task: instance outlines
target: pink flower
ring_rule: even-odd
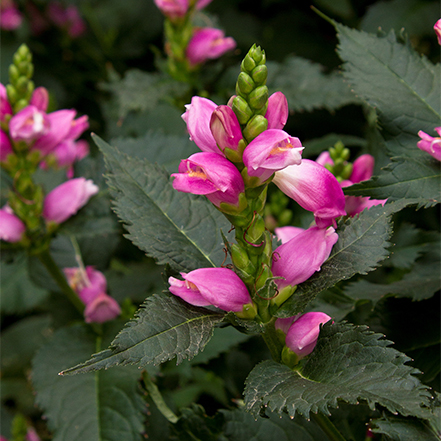
[[[10,31],[17,29],[21,25],[22,21],[22,15],[18,9],[16,4],[11,0],[2,0],[0,7],[0,28]]]
[[[242,281],[232,270],[225,268],[201,268],[187,273],[181,273],[184,281],[171,277],[169,279],[169,289],[171,293],[181,298],[188,303],[197,306],[204,306],[213,305],[226,311],[242,311],[244,305],[252,303],[249,293],[245,285]]]
[[[0,162],[5,162],[7,159],[8,155],[13,154],[14,154],[14,149],[13,151],[12,145],[6,133],[2,130],[0,130]]]
[[[226,105],[219,106],[212,112],[210,122],[210,128],[212,135],[220,150],[223,152],[226,148],[237,151],[239,142],[243,138],[240,124],[233,110]]]
[[[65,221],[73,215],[88,202],[91,196],[98,193],[99,189],[93,182],[82,177],[78,178],[72,179],[60,185],[51,191],[44,199],[43,210],[42,214],[46,221],[53,222],[59,224]]]
[[[287,242],[296,236],[300,233],[306,231],[302,228],[291,226],[287,226],[283,227],[275,228],[275,232],[277,237],[282,243],[283,244]]]
[[[291,317],[285,318],[278,318],[275,322],[275,329],[278,330],[282,331],[285,335],[288,333],[290,327],[295,320],[301,316],[301,314],[297,314],[297,315]]]
[[[94,298],[91,302],[87,304],[84,312],[85,320],[88,323],[94,322],[99,323],[103,323],[107,321],[113,320],[121,314],[121,309],[117,301],[102,291],[99,295]]]
[[[0,211],[0,239],[6,242],[12,243],[19,242],[22,238],[26,230],[25,224],[17,217],[9,206],[4,206]]]
[[[258,177],[260,182],[264,182],[275,172],[283,169],[291,165],[296,165],[300,164],[302,160],[301,155],[303,148],[299,139],[289,136],[286,132],[276,129],[270,129],[265,131],[252,140],[244,150],[243,161],[249,176]]]
[[[6,120],[6,116],[8,116],[8,115],[12,116],[13,112],[12,108],[8,100],[6,88],[1,82],[0,85],[0,121],[4,122]]]
[[[195,31],[187,47],[186,52],[187,59],[188,59],[191,67],[204,62],[209,59],[215,59],[236,47],[236,43],[232,37],[225,37],[224,31],[214,28],[201,28]]]
[[[221,203],[226,203],[239,207],[239,195],[244,192],[244,183],[241,175],[235,166],[224,157],[214,153],[206,152],[202,152],[191,155],[188,159],[180,161],[179,172],[170,176],[174,177],[173,186],[176,190],[189,193],[204,195],[215,205],[219,208]]]
[[[417,143],[417,147],[423,151],[428,153],[432,156],[439,161],[441,161],[441,127],[436,127],[435,130],[439,136],[437,137],[433,137],[422,131],[418,131],[418,136],[422,139]],[[441,18],[439,21],[441,22]],[[440,28],[441,24],[440,22]]]
[[[289,112],[287,100],[285,96],[282,92],[276,92],[270,96],[268,100],[268,107],[266,112],[265,117],[268,121],[268,129],[283,129],[287,121]]]
[[[26,441],[41,441],[41,440],[36,431],[33,427],[29,427],[27,431],[26,437]]]
[[[31,97],[29,104],[34,106],[39,110],[42,112],[46,112],[48,107],[49,101],[49,95],[47,89],[43,87],[39,87],[34,90],[34,91]]]
[[[439,19],[435,24],[433,27],[435,31],[438,41],[438,42],[441,46],[441,19]]]
[[[312,352],[316,345],[320,330],[320,325],[325,323],[332,319],[331,317],[324,313],[318,312],[308,312],[295,319],[287,332],[285,342],[287,347],[296,354],[299,360],[310,354]]]
[[[51,125],[51,121],[47,114],[41,111],[36,107],[31,104],[20,111],[12,117],[9,123],[9,134],[13,141],[23,141],[27,143],[30,143],[36,139],[41,138],[49,132]]]
[[[271,269],[275,277],[284,277],[275,281],[281,289],[289,285],[294,286],[306,281],[314,273],[320,270],[321,266],[329,256],[333,246],[338,241],[338,236],[333,227],[326,228],[321,228],[314,226],[295,235],[292,239],[276,248],[274,252],[274,258]]]
[[[84,21],[81,16],[76,6],[70,5],[65,8],[59,1],[53,1],[49,3],[47,10],[47,14],[52,22],[61,29],[65,29],[70,37],[76,38],[83,34],[86,30],[86,26]]]
[[[273,182],[278,186],[281,191],[301,205],[305,209],[314,213],[317,225],[323,228],[336,223],[335,218],[346,214],[344,207],[345,203],[344,195],[340,185],[334,175],[324,167],[311,160],[303,159],[301,164],[289,166],[282,170],[276,172]]]
[[[185,16],[188,10],[189,6],[189,0],[154,0],[155,4],[161,11],[167,17],[172,20]]]

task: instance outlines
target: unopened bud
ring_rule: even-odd
[[[241,70],[245,72],[251,72],[256,66],[256,64],[252,57],[251,57],[249,53],[248,53],[243,60],[241,64]]]
[[[267,78],[268,70],[266,65],[260,65],[255,67],[252,71],[251,76],[255,83],[259,85],[261,85],[265,84]]]
[[[253,91],[256,86],[256,85],[251,77],[251,76],[244,72],[241,72],[238,77],[237,83],[236,86],[236,93],[243,96],[247,95],[251,92]]]
[[[11,64],[9,67],[9,78],[11,83],[17,81],[20,75],[20,73],[16,66],[17,65]]]
[[[17,92],[14,87],[10,84],[8,84],[6,85],[7,95],[8,99],[10,103],[15,103],[17,99]]]
[[[242,97],[238,96],[236,96],[233,101],[232,107],[238,119],[239,123],[243,125],[246,124],[253,115],[253,112],[246,101]]]
[[[28,100],[27,100],[23,98],[21,99],[19,99],[14,105],[14,109],[15,113],[17,113],[21,110],[28,106]]]
[[[253,90],[250,94],[248,98],[248,101],[251,107],[252,108],[257,110],[261,109],[267,104],[268,98],[268,90],[267,86],[264,85],[257,88]]]
[[[260,115],[256,115],[250,119],[247,124],[243,132],[246,139],[250,142],[260,134],[265,131],[268,127],[268,121],[264,116]]]
[[[246,240],[254,244],[258,244],[263,241],[264,238],[262,237],[265,231],[265,223],[263,217],[257,214],[254,220],[249,226],[246,231]]]
[[[27,88],[28,79],[24,76],[20,76],[17,80],[15,84],[15,86],[17,90],[19,93],[23,93],[26,92]]]
[[[351,163],[349,163],[345,165],[341,173],[341,177],[345,180],[349,179],[350,175],[351,176],[353,169],[353,164]]]
[[[264,64],[266,60],[265,57],[265,52],[258,46],[253,45],[249,52],[250,55],[257,65],[258,64]]]

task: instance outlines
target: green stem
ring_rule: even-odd
[[[46,248],[38,254],[39,259],[48,271],[55,281],[61,290],[68,298],[82,316],[84,311],[85,307],[82,301],[69,285],[64,275],[55,262],[50,253],[48,249]]]
[[[147,371],[144,371],[142,375],[145,387],[153,401],[158,409],[167,420],[172,423],[175,424],[179,419],[167,405],[164,400],[158,388],[151,380],[149,375]]]
[[[266,344],[269,349],[272,356],[273,360],[280,363],[281,361],[281,356],[283,345],[278,336],[274,324],[276,319],[274,316],[269,322],[265,324],[265,331],[261,334]]]
[[[314,414],[316,413],[311,413],[311,419],[315,421],[325,433],[331,441],[346,441],[345,439],[326,415],[320,413]]]

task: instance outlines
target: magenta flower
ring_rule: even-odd
[[[437,137],[433,137],[422,131],[418,131],[418,136],[422,139],[417,143],[417,147],[423,151],[428,153],[432,156],[439,161],[441,161],[441,127],[436,127],[435,130],[439,136]]]
[[[7,159],[8,155],[13,154],[14,154],[14,149],[13,151],[12,145],[7,134],[2,130],[0,130],[0,162],[5,162]]]
[[[185,16],[188,10],[189,6],[189,0],[154,0],[155,4],[161,11],[167,17],[172,20]]]
[[[225,148],[237,151],[239,142],[243,138],[240,124],[233,110],[226,105],[219,106],[212,112],[210,122],[210,128],[212,135],[220,150],[224,152]]]
[[[284,226],[286,227],[281,227],[275,228],[275,233],[277,237],[282,243],[283,244],[287,242],[293,238],[300,233],[305,231],[303,228],[291,226]]]
[[[234,39],[230,37],[225,37],[224,31],[214,28],[210,28],[201,28],[195,31],[186,49],[186,56],[191,66],[195,66],[204,62],[210,59],[215,59],[236,47],[236,43]]]
[[[22,21],[22,15],[18,9],[14,1],[10,0],[2,0],[0,7],[0,28],[9,31],[17,29],[21,25]]]
[[[237,312],[242,311],[245,305],[252,303],[248,290],[243,282],[232,270],[225,268],[201,268],[187,273],[180,273],[184,281],[171,277],[169,279],[169,291],[173,294],[181,298],[185,301],[195,306],[204,306],[213,305],[226,311],[232,311]]]
[[[84,21],[81,16],[76,6],[72,5],[65,7],[58,1],[51,1],[47,8],[47,14],[51,21],[58,27],[67,31],[68,35],[72,38],[76,38],[83,34],[86,30],[86,26]]]
[[[208,99],[196,96],[193,96],[190,104],[186,105],[186,112],[181,116],[187,126],[187,130],[190,136],[190,140],[194,141],[199,148],[203,151],[216,153],[222,156],[222,153],[217,146],[217,145],[210,128],[211,117],[214,110],[218,107],[215,103]]]
[[[48,107],[49,101],[49,95],[47,89],[43,87],[37,87],[33,92],[30,100],[29,105],[35,106],[36,108],[42,112],[46,112]]]
[[[310,354],[312,352],[316,345],[320,330],[320,325],[325,323],[332,319],[331,317],[324,313],[318,312],[308,312],[295,319],[287,332],[285,342],[287,347],[296,354],[299,360]]]
[[[441,46],[441,19],[439,19],[435,24],[433,27],[435,31],[438,41],[438,42]]]
[[[51,125],[51,121],[47,114],[41,111],[36,106],[29,105],[20,111],[11,118],[9,124],[9,134],[13,141],[23,141],[27,143],[30,143],[36,139],[41,138],[49,132]]]
[[[278,330],[282,331],[285,335],[288,333],[290,327],[295,320],[301,316],[301,314],[297,314],[297,315],[291,317],[285,318],[278,318],[275,322],[275,329]]]
[[[179,172],[170,176],[174,177],[173,186],[176,190],[189,193],[204,195],[215,205],[219,208],[221,203],[226,203],[234,206],[239,207],[239,195],[244,192],[244,183],[241,175],[235,166],[224,157],[214,153],[206,152],[202,152],[191,155],[188,159],[180,161]]]
[[[329,256],[333,246],[338,241],[338,236],[333,227],[326,228],[321,228],[314,226],[295,235],[292,239],[276,248],[274,252],[274,258],[271,269],[275,277],[282,277],[283,279],[275,280],[280,290],[289,285],[294,286],[306,281],[315,272],[320,270],[321,266]]]
[[[12,116],[13,112],[12,108],[9,102],[7,95],[6,87],[1,83],[0,84],[0,121],[4,122],[5,121],[7,116]]]
[[[283,129],[287,121],[289,112],[287,100],[285,96],[282,92],[276,92],[268,98],[268,107],[266,112],[265,117],[268,121],[268,129]]]
[[[46,221],[59,224],[65,221],[73,215],[77,213],[77,211],[85,205],[92,196],[99,192],[99,188],[91,180],[87,180],[83,177],[72,179],[60,185],[51,191],[44,199],[43,210],[42,214]]]
[[[301,155],[303,148],[299,139],[289,136],[286,132],[276,129],[270,129],[263,132],[250,142],[244,151],[243,158],[244,165],[246,166],[248,175],[254,177],[258,177],[260,182],[264,182],[275,172],[283,169],[291,165],[300,164],[302,160]]]
[[[89,303],[86,306],[84,313],[86,323],[96,322],[97,323],[103,323],[107,321],[112,320],[119,316],[121,313],[121,309],[119,305],[116,300],[105,293],[103,291],[97,296]]]
[[[346,214],[344,207],[345,203],[344,195],[340,185],[334,175],[324,167],[311,160],[303,159],[301,164],[289,166],[282,170],[276,172],[273,182],[278,186],[281,191],[294,200],[305,209],[314,213],[316,224],[323,228],[333,224],[335,225],[335,218]]]
[[[26,226],[14,213],[12,209],[8,206],[4,206],[0,211],[0,239],[6,242],[12,243],[19,242],[22,238],[26,230]]]

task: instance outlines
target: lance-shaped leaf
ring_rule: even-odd
[[[34,359],[32,376],[37,402],[48,421],[49,428],[53,433],[53,441],[122,441],[141,441],[144,428],[145,406],[141,397],[138,383],[140,372],[135,367],[123,368],[74,377],[61,377],[56,375],[62,368],[79,362],[96,350],[97,338],[85,325],[59,329],[50,341],[39,351]]]
[[[256,366],[247,378],[245,392],[246,407],[256,418],[266,406],[272,411],[280,413],[286,411],[293,418],[297,413],[308,419],[310,412],[329,414],[329,407],[337,407],[339,399],[354,405],[363,399],[373,410],[377,403],[394,413],[400,413],[405,416],[415,416],[428,419],[433,416],[429,408],[430,394],[414,375],[420,373],[417,369],[405,365],[411,358],[389,347],[391,342],[382,338],[382,334],[375,334],[365,326],[357,327],[348,323],[334,324],[328,323],[323,326],[318,339],[316,347],[300,371],[295,371],[284,365],[271,361],[265,361]]]
[[[83,373],[119,365],[136,364],[141,368],[150,363],[159,364],[176,357],[178,364],[186,358],[190,359],[203,349],[212,336],[214,326],[223,319],[224,314],[192,306],[175,297],[162,294],[155,294],[147,299],[138,311],[134,320],[128,322],[121,332],[116,336],[109,348],[96,354],[89,360],[72,368],[66,369],[60,374]]]
[[[349,28],[330,20],[337,31],[339,40],[338,53],[344,64],[344,76],[351,85],[357,95],[364,99],[377,110],[389,151],[394,156],[420,157],[420,153],[416,145],[419,138],[417,134],[419,130],[432,134],[435,127],[441,126],[441,102],[439,98],[441,94],[441,65],[434,65],[415,51],[408,42],[404,44],[398,42],[393,30],[386,36],[378,36]]]
[[[374,269],[389,253],[387,249],[390,245],[388,241],[392,234],[392,228],[391,215],[412,202],[403,200],[395,203],[376,206],[364,211],[357,216],[340,223],[337,230],[339,238],[326,262],[322,265],[321,270],[313,274],[311,278],[299,285],[293,296],[284,303],[275,315],[279,317],[289,317],[302,312],[310,301],[314,299],[318,293],[335,285],[338,281],[348,279],[357,273],[364,274]]]
[[[161,167],[139,159],[128,157],[95,136],[94,139],[104,155],[108,171],[107,178],[111,193],[115,201],[114,205],[116,213],[123,221],[129,233],[127,236],[132,242],[160,264],[168,263],[174,270],[187,272],[202,267],[220,266],[225,257],[220,230],[228,231],[231,227],[225,217],[204,198],[177,191],[173,189],[168,173]]]

